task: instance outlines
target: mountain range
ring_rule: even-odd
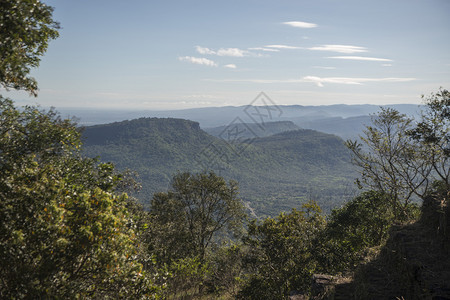
[[[87,126],[135,119],[143,117],[172,118],[185,119],[198,122],[201,128],[209,132],[214,128],[222,126],[228,126],[237,122],[242,123],[255,123],[262,125],[269,122],[286,121],[291,121],[300,128],[316,130],[337,135],[344,139],[354,139],[360,134],[365,125],[369,125],[371,121],[370,115],[379,111],[381,106],[373,105],[334,105],[312,106],[290,105],[249,106],[236,106],[212,107],[162,111],[142,110],[120,110],[67,108],[57,109],[65,116],[76,116],[80,125]],[[410,116],[417,116],[420,110],[420,106],[409,104],[382,106],[394,108],[403,113]]]
[[[229,180],[236,180],[240,187],[240,195],[252,213],[257,216],[275,215],[299,206],[310,198],[315,198],[326,211],[341,204],[353,194],[353,182],[356,174],[350,162],[349,152],[340,137],[308,129],[299,129],[291,122],[264,123],[263,131],[256,129],[258,125],[237,122],[225,128],[220,127],[209,131],[215,133],[230,130],[239,133],[244,128],[250,128],[255,136],[241,134],[236,138],[218,138],[202,130],[199,123],[183,119],[167,118],[141,118],[132,120],[85,127],[83,133],[85,155],[94,157],[99,156],[102,161],[115,163],[119,169],[130,169],[138,172],[143,189],[135,196],[147,207],[154,192],[166,191],[169,187],[171,178],[176,172],[183,171],[197,172],[205,170],[212,170]]]

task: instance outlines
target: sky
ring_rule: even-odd
[[[123,109],[179,109],[211,106],[248,105],[260,92],[264,92],[278,105],[380,104],[421,103],[421,95],[436,92],[441,87],[450,89],[450,0],[273,0],[230,0],[226,1],[206,0],[133,0],[129,1],[105,0],[45,0],[44,3],[54,7],[54,19],[61,23],[60,37],[51,42],[39,68],[32,71],[39,84],[39,95],[36,99],[23,92],[11,92],[6,94],[22,104],[38,104],[42,106]]]

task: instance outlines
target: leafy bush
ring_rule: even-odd
[[[380,245],[387,238],[389,229],[396,219],[392,207],[387,199],[388,196],[382,193],[374,191],[367,191],[356,197],[347,203],[341,208],[333,210],[328,220],[326,228],[321,234],[317,241],[317,252],[319,255],[319,261],[322,270],[332,274],[345,272],[353,269],[360,261],[364,251],[368,248]],[[413,203],[407,206],[407,214],[413,218],[417,217],[419,213],[419,207]]]
[[[249,253],[244,259],[244,265],[248,273],[246,282],[238,296],[242,299],[284,299],[291,290],[309,290],[311,275],[316,271],[316,260],[312,251],[315,238],[325,224],[325,220],[320,214],[321,210],[313,201],[303,206],[302,212],[294,209],[289,213],[282,213],[275,218],[268,218],[260,223],[254,221],[250,223],[248,235],[243,241],[249,248]]]
[[[153,284],[154,278],[143,270],[139,255],[136,233],[130,225],[131,219],[126,207],[127,195],[116,191],[122,179],[120,174],[115,173],[113,166],[108,164],[98,164],[92,159],[85,159],[80,156],[80,135],[72,121],[60,119],[53,111],[45,113],[29,106],[20,111],[14,107],[11,101],[1,98],[0,106],[0,298],[90,298],[145,297],[156,296],[157,286]]]

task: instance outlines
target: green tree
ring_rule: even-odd
[[[236,243],[233,242],[221,245],[213,250],[212,254],[208,259],[208,265],[210,272],[205,283],[209,290],[217,295],[226,294],[232,297],[236,297],[240,287],[243,278],[242,277],[244,273],[243,264],[243,258],[245,255],[245,250],[241,243]]]
[[[303,206],[302,212],[294,209],[289,213],[282,213],[275,218],[268,218],[260,223],[255,220],[249,224],[248,235],[244,238],[244,243],[249,249],[249,253],[244,259],[244,265],[248,275],[248,279],[239,294],[240,299],[285,299],[292,290],[309,290],[311,275],[316,271],[317,263],[312,251],[315,238],[325,225],[325,220],[321,215],[320,207],[312,201]]]
[[[0,298],[93,298],[142,297],[156,295],[157,288],[151,275],[144,271],[139,254],[139,243],[127,208],[127,195],[116,191],[122,178],[110,164],[97,164],[95,160],[82,158],[80,154],[80,135],[74,123],[68,120],[63,120],[53,111],[46,113],[32,107],[26,107],[22,110],[16,109],[11,101],[0,98]]]
[[[35,79],[29,76],[31,68],[39,66],[40,58],[46,51],[50,40],[58,37],[58,32],[59,24],[52,19],[53,8],[48,6],[37,0],[1,0],[0,6],[0,87],[26,90],[33,95],[37,96],[37,83]]]
[[[214,238],[225,229],[237,234],[242,228],[245,214],[242,202],[238,197],[237,183],[233,181],[227,182],[221,177],[212,172],[204,172],[197,174],[185,173],[177,173],[172,179],[172,189],[166,193],[158,193],[152,198],[151,211],[155,226],[160,229],[161,236],[158,238],[161,242],[159,248],[165,248],[168,252],[166,258],[182,258],[188,255],[197,256],[204,262],[208,250],[215,241]]]
[[[373,119],[373,126],[368,126],[361,138],[362,142],[354,141],[347,141],[347,146],[353,153],[353,163],[360,168],[362,184],[370,188],[387,194],[397,220],[409,219],[406,213],[413,197],[424,199],[430,190],[435,180],[441,180],[448,188],[450,176],[450,136],[449,132],[450,118],[450,92],[442,89],[437,93],[425,98],[426,107],[422,114],[420,122],[414,125],[414,120],[391,108],[383,108]]]
[[[408,133],[420,147],[420,151],[422,152],[422,156],[431,170],[431,175],[427,183],[433,183],[434,180],[439,180],[449,191],[450,187],[450,91],[441,88],[437,93],[432,93],[429,97],[422,96],[426,105],[425,111],[422,114],[420,122],[411,130]]]
[[[315,247],[314,251],[317,255],[320,268],[320,272],[325,272],[328,274],[334,274],[345,273],[353,270],[361,261],[368,249],[382,244],[388,235],[388,230],[395,220],[394,213],[386,195],[376,191],[366,191],[345,204],[343,207],[334,209],[328,217],[327,223],[325,229],[319,234],[315,243]],[[408,214],[416,218],[420,212],[416,205],[411,204],[408,209]]]
[[[387,195],[387,201],[389,201],[397,220],[404,220],[408,218],[406,214],[408,207],[414,196],[423,194],[423,188],[430,171],[430,169],[417,149],[416,145],[408,133],[413,127],[413,120],[393,109],[389,108],[382,108],[380,112],[372,118],[373,126],[367,126],[363,136],[361,137],[362,143],[355,141],[346,141],[347,147],[353,152],[353,163],[360,169],[361,179],[360,186],[366,186]]]

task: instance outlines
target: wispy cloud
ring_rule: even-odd
[[[319,46],[308,48],[309,50],[322,51],[328,51],[341,53],[350,54],[357,53],[368,52],[367,48],[358,46],[346,45],[321,45],[323,46]]]
[[[390,62],[394,60],[383,58],[366,57],[356,56],[335,56],[331,57],[327,57],[329,58],[336,59],[351,60],[370,61],[371,61]]]
[[[313,67],[319,69],[332,70],[337,68],[335,67],[321,66],[315,66]]]
[[[252,53],[246,50],[241,49],[237,48],[221,48],[217,50],[215,50],[208,48],[199,46],[195,46],[196,50],[199,54],[208,55],[226,56],[231,57],[241,57],[254,55]]]
[[[196,51],[201,54],[205,55],[206,54],[210,55],[211,54],[216,54],[216,52],[208,48],[199,46],[196,46]]]
[[[293,27],[302,28],[314,28],[318,26],[317,24],[305,22],[297,21],[291,21],[289,22],[284,22],[281,24],[288,25]]]
[[[204,65],[213,67],[217,67],[217,64],[213,61],[205,58],[201,58],[189,56],[185,56],[183,57],[178,57],[179,60],[189,62],[195,64]]]
[[[283,79],[279,80],[275,79],[218,79],[220,80],[212,79],[204,79],[205,81],[218,82],[227,82],[246,83],[261,83],[265,84],[278,83],[294,83],[303,82],[302,80],[296,79]]]
[[[284,83],[315,83],[317,86],[322,87],[327,83],[337,84],[356,85],[360,85],[365,83],[376,82],[386,82],[393,83],[414,81],[417,78],[398,78],[394,77],[382,78],[362,78],[340,77],[324,77],[310,76],[306,76],[298,79],[233,79],[215,80],[207,79],[207,81],[232,82],[244,82],[265,84]]]
[[[250,55],[250,54],[247,50],[243,50],[238,48],[222,48],[217,51],[217,55],[220,56],[240,57],[242,57]]]
[[[267,45],[263,47],[267,48],[284,49],[304,49],[301,47],[285,45]]]
[[[311,82],[316,84],[320,87],[324,87],[324,83],[345,84],[358,85],[369,82],[407,82],[417,80],[414,78],[360,78],[338,77],[323,77],[311,76],[307,76],[302,78],[302,82]]]
[[[260,51],[271,52],[278,52],[281,50],[277,49],[270,48],[260,47],[255,47],[251,48],[247,48],[250,50]]]
[[[223,66],[226,68],[235,69],[238,67],[234,64],[228,64]]]

